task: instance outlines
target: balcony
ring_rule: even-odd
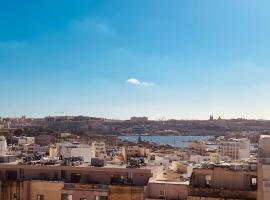
[[[84,190],[103,190],[107,191],[108,190],[108,186],[107,185],[95,184],[79,184],[69,183],[65,183],[64,185],[64,189],[68,189],[66,190],[70,189],[75,190],[75,189]]]

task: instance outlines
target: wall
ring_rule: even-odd
[[[18,196],[22,197],[21,200],[23,200],[24,187],[22,186],[24,185],[23,182],[12,181],[8,181],[2,182],[1,180],[0,185],[0,200],[13,200],[14,194],[17,193],[18,195]]]
[[[194,175],[191,180],[191,186],[198,187],[206,187],[205,182],[205,176],[207,175],[211,175],[211,188],[222,188],[236,190],[251,190],[250,179],[257,176],[257,172],[255,171],[236,171],[232,170],[222,167],[216,167],[213,169],[194,169]]]
[[[270,187],[265,187],[265,185],[266,185],[270,186],[270,165],[267,164],[267,165],[259,163],[258,166],[258,194],[257,199],[260,200],[269,200],[270,198]],[[267,184],[265,183],[268,182]]]
[[[241,199],[252,200],[256,200],[257,198],[257,191],[243,191],[237,190],[235,191],[226,189],[218,188],[220,189],[206,188],[196,188],[188,187],[188,199],[196,197],[200,197],[203,199],[207,197],[209,199],[213,198],[228,199],[236,199],[240,200]]]
[[[6,171],[17,171],[17,179],[22,178],[40,180],[42,175],[44,179],[49,180],[61,180],[61,171],[66,171],[66,177],[67,181],[70,181],[72,173],[80,173],[82,177],[88,177],[88,183],[97,183],[102,184],[109,185],[111,180],[111,176],[116,174],[124,177],[125,182],[123,183],[126,184],[127,182],[128,174],[132,174],[133,180],[133,186],[146,186],[150,177],[152,176],[151,169],[146,169],[114,168],[109,168],[105,167],[101,168],[95,167],[83,167],[61,166],[50,166],[28,165],[18,165],[4,164],[0,164],[0,180],[5,180],[6,176],[5,177]]]
[[[109,199],[112,200],[144,200],[144,189],[143,187],[139,187],[123,186],[109,186]]]
[[[94,155],[92,151],[92,148],[88,147],[79,147],[75,148],[72,148],[71,147],[70,152],[71,150],[70,155],[74,157],[83,156],[84,160],[84,161],[89,163],[91,162],[91,158],[95,156]]]
[[[161,183],[149,182],[148,186],[147,187],[146,198],[149,199],[159,199],[161,190],[163,193],[164,191],[165,199],[168,200],[176,200],[186,199],[188,194],[187,187],[187,185],[179,183],[165,183],[167,182]]]
[[[30,199],[28,200],[36,200],[38,194],[42,194],[44,195],[44,199],[53,200],[61,200],[61,191],[64,186],[64,183],[62,182],[56,182],[38,181],[31,181],[29,184],[29,195]]]
[[[266,186],[270,186],[270,136],[268,135],[261,135],[259,142],[259,146],[258,173],[258,194],[257,199],[260,200],[266,200],[270,199],[270,187],[264,187]]]
[[[96,200],[96,196],[103,196],[107,197],[108,195],[108,191],[106,186],[88,185],[90,184],[85,185],[77,184],[72,184],[72,185],[70,188],[66,183],[66,187],[62,190],[62,194],[71,194],[72,196],[72,200],[80,200],[81,198],[85,198],[88,200]]]

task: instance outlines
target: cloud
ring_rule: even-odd
[[[111,32],[111,29],[109,25],[103,21],[99,20],[95,18],[86,17],[80,20],[73,20],[71,23],[71,27],[77,30],[82,31],[93,31],[107,33]]]
[[[139,85],[149,87],[155,86],[157,84],[150,82],[141,81],[138,79],[134,78],[130,78],[126,80],[127,83],[133,85]]]
[[[130,84],[139,85],[140,85],[141,82],[137,79],[133,78],[131,78],[126,81],[126,82]]]

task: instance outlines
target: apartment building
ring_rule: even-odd
[[[107,156],[106,151],[106,146],[105,142],[103,142],[93,141],[92,144],[92,151],[95,157],[104,158]]]
[[[22,136],[18,138],[18,143],[19,147],[21,145],[31,144],[35,144],[35,137],[30,137]]]
[[[122,154],[125,162],[126,162],[132,157],[144,157],[148,155],[149,153],[149,149],[144,148],[146,147],[132,146],[127,146],[122,148]]]
[[[146,189],[145,195],[145,199],[148,200],[155,200],[159,199],[174,200],[184,200],[187,198],[188,192],[187,188],[188,186],[188,182],[177,182],[162,180],[151,180],[151,182],[150,180]]]
[[[259,140],[259,144],[258,163],[258,195],[257,199],[260,200],[266,200],[270,199],[270,136],[268,135],[261,135],[260,139]]]
[[[83,159],[84,161],[89,163],[91,162],[91,158],[95,157],[94,153],[90,145],[75,143],[64,142],[62,143],[58,143],[56,144],[57,154],[58,156],[62,156],[63,158],[78,157],[83,157]],[[53,156],[54,152],[54,147],[51,147],[51,153]]]
[[[219,147],[219,154],[222,156],[226,156],[233,160],[242,159],[248,159],[250,155],[250,143],[249,139],[245,138],[241,138],[239,139],[230,139],[225,141],[221,141]]]
[[[202,200],[200,199],[209,200],[216,200],[231,199],[229,200],[243,199],[256,200],[257,196],[257,173],[256,164],[248,164],[224,165],[216,165],[210,164],[201,168],[197,168],[193,169],[193,171],[188,189],[188,200]]]
[[[146,169],[107,168],[83,167],[84,166],[77,167],[50,165],[52,166],[30,165],[22,165],[0,164],[0,200],[71,200],[117,200],[121,199],[130,200],[144,200],[144,188],[147,184],[149,179],[152,175],[150,170]]]

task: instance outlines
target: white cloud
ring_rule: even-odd
[[[148,86],[148,87],[155,86],[155,84],[151,82],[141,82],[141,85]]]
[[[126,82],[130,84],[139,85],[142,83],[137,79],[133,78],[131,78],[126,81]]]
[[[139,85],[149,87],[155,86],[157,84],[150,82],[141,81],[138,79],[134,78],[130,78],[125,81],[129,84],[135,85]]]

